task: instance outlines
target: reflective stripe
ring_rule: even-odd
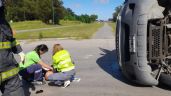
[[[39,73],[42,72],[42,69],[38,69],[40,70],[35,71],[35,73]]]
[[[54,60],[53,65],[53,66],[57,71],[62,72],[69,71],[75,68],[73,63],[72,62],[69,52],[66,50],[62,50],[56,53],[55,54],[54,56],[53,54],[53,62]]]
[[[8,49],[17,45],[19,45],[19,42],[15,40],[16,41],[10,42],[0,42],[0,49]]]
[[[60,62],[58,65],[59,66],[60,66],[64,65],[65,67],[65,63],[66,64],[71,62],[71,59],[69,58],[65,60]]]
[[[59,57],[60,59],[65,58],[67,58],[68,54],[64,54]]]
[[[0,79],[1,77],[1,82],[2,82],[11,77],[16,75],[17,73],[18,75],[19,69],[20,68],[14,68],[5,72],[0,73],[1,74],[0,77],[1,75]]]
[[[11,48],[11,43],[9,42],[0,42],[0,49],[6,49]]]
[[[61,72],[64,72],[69,71],[75,68],[75,66],[73,66],[71,67],[62,69]]]

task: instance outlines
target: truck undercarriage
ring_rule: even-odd
[[[124,6],[123,7],[118,17],[116,31],[116,50],[119,64],[120,64],[123,74],[129,79],[134,82],[138,84],[145,85],[158,85],[159,83],[163,83],[167,85],[171,86],[171,0],[125,0]]]
[[[170,13],[165,14],[165,17],[161,19],[159,19],[149,20],[148,24],[147,39],[147,56],[148,64],[151,66],[153,74],[152,75],[158,80],[162,72],[171,76],[171,14],[168,10],[166,11]]]

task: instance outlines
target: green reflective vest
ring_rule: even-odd
[[[56,71],[60,72],[64,72],[69,71],[75,68],[74,64],[72,62],[69,52],[66,50],[62,50],[58,52],[56,52],[53,56],[53,66],[55,70],[56,68]]]

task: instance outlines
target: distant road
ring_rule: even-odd
[[[54,29],[63,28],[77,26],[82,26],[82,24],[78,25],[74,25],[66,26],[60,26],[47,28],[43,28],[35,29],[23,30],[18,30],[16,31],[17,33],[30,32],[40,31],[45,30]]]
[[[112,29],[106,22],[103,27],[98,30],[92,37],[92,39],[114,39],[114,32],[112,32]]]

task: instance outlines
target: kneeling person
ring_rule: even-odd
[[[70,55],[68,51],[63,49],[63,47],[59,44],[55,44],[53,48],[53,69],[55,70],[51,71],[48,71],[45,76],[45,79],[49,81],[53,81],[56,85],[63,85],[64,88],[68,86],[69,84],[70,86],[70,81],[74,78],[75,74],[75,66],[72,62]]]
[[[41,60],[41,55],[42,55],[48,51],[48,47],[46,45],[42,44],[40,45],[38,45],[33,51],[29,52],[26,54],[24,62],[23,62],[19,64],[20,66],[20,70],[19,74],[21,75],[23,79],[29,82],[31,82],[35,84],[41,84],[45,83],[43,81],[43,73],[42,68],[45,68],[49,70],[52,70],[52,67],[49,65],[45,63]]]

